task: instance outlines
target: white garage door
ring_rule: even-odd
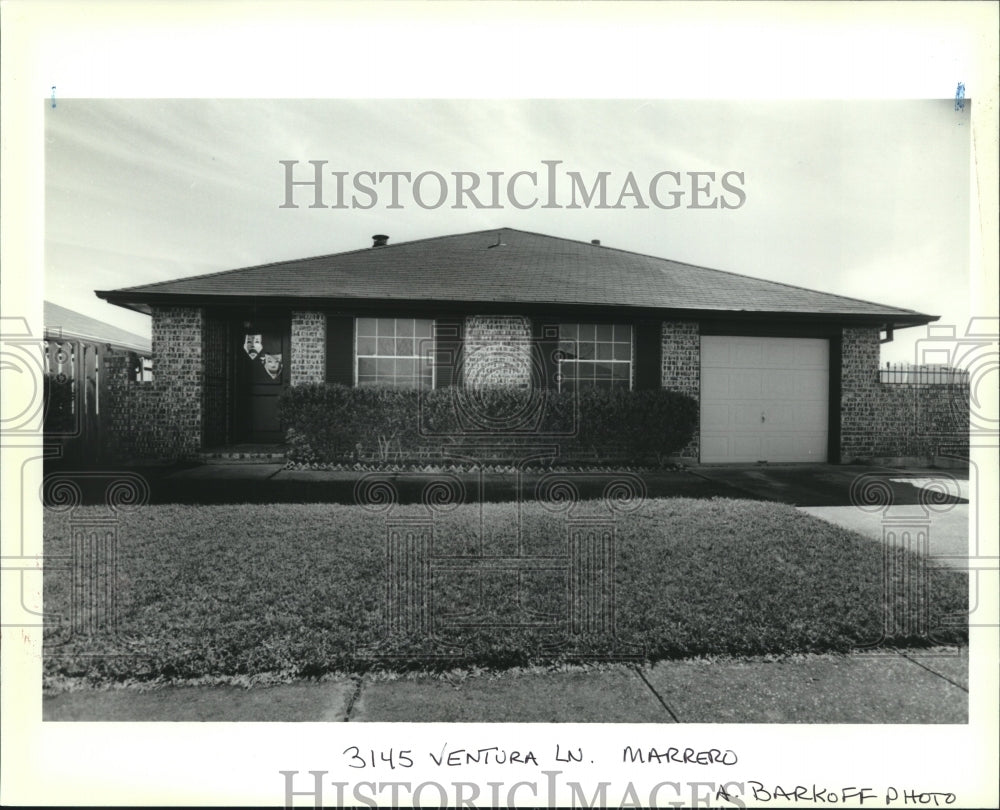
[[[702,336],[701,344],[701,462],[825,462],[827,457],[829,363],[829,342],[824,339],[770,338],[719,336]]]

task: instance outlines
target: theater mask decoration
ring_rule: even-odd
[[[246,334],[245,339],[244,348],[251,360],[256,360],[262,351],[263,350],[261,334]]]
[[[265,370],[272,380],[277,380],[280,376],[282,368],[282,354],[263,354],[263,364]]]

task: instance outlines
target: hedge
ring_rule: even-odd
[[[601,460],[662,462],[666,457],[677,454],[691,439],[697,423],[697,404],[691,397],[672,391],[585,390],[576,394],[542,390],[499,388],[470,389],[451,387],[427,391],[375,386],[349,387],[337,384],[308,384],[287,388],[279,401],[280,414],[287,431],[288,459],[300,463],[333,463],[351,460],[408,461],[473,453],[478,458],[522,459],[528,447],[557,446],[561,457]]]

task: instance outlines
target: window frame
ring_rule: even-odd
[[[430,322],[430,335],[426,337],[413,337],[415,344],[419,341],[428,340],[432,343],[428,359],[431,367],[431,378],[429,388],[425,389],[420,383],[421,376],[417,375],[417,385],[411,388],[415,390],[434,390],[437,385],[437,364],[435,360],[436,336],[436,318],[431,318],[388,315],[363,315],[353,317],[353,384],[355,388],[360,387],[359,380],[359,362],[362,357],[366,359],[412,359],[420,363],[424,359],[418,354],[405,356],[399,355],[385,355],[373,354],[359,355],[358,349],[359,331],[359,321],[362,317],[377,320],[393,320],[395,329],[395,323],[401,320],[406,320],[415,322],[421,321]],[[390,387],[410,389],[411,387],[394,385]],[[378,347],[377,342],[379,338],[376,325],[376,352]],[[370,385],[377,385],[381,383],[364,383]]]
[[[584,363],[627,363],[629,368],[627,391],[633,391],[635,383],[635,348],[636,332],[635,325],[630,322],[578,322],[560,321],[558,325],[559,333],[557,340],[558,345],[570,338],[563,338],[561,333],[563,326],[575,326],[577,331],[577,337],[571,340],[579,347],[579,327],[584,326],[593,326],[595,330],[595,338],[592,342],[595,347],[600,343],[621,343],[625,341],[598,341],[596,337],[596,329],[600,326],[623,327],[627,327],[629,331],[629,360],[606,359],[600,360],[595,357],[591,359],[582,359],[578,357],[571,359],[564,359],[561,355],[562,349],[556,362],[557,380],[557,391],[562,392],[564,379],[563,370],[563,363],[575,364]],[[583,380],[589,383],[598,383],[597,379]],[[611,385],[607,390],[614,390],[620,386]],[[576,378],[575,382],[579,384],[581,378]],[[602,387],[596,385],[588,387]],[[613,377],[610,382],[615,382]]]

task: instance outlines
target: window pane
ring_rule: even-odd
[[[628,381],[630,376],[630,366],[626,363],[614,363],[612,366],[612,377],[617,380],[623,380]]]
[[[613,353],[613,344],[609,343],[598,343],[596,346],[596,359],[601,360],[608,360],[612,359]]]
[[[600,324],[595,326],[596,335],[596,339],[602,341],[609,341],[613,340],[613,326],[609,324]]]
[[[581,342],[578,345],[578,357],[582,360],[590,360],[594,359],[595,349],[593,342]]]
[[[611,379],[611,368],[612,364],[606,363],[597,363],[595,366],[595,377],[599,379]]]
[[[616,324],[614,327],[614,341],[631,343],[631,326],[629,325]]]
[[[614,345],[613,356],[615,360],[631,360],[631,345],[627,343],[615,343]]]
[[[399,387],[431,387],[433,383],[433,321],[428,319],[358,318],[358,329],[368,333],[358,335],[356,356],[358,384],[374,384]]]
[[[559,337],[562,338],[573,340],[577,337],[578,331],[576,324],[559,324]]]
[[[578,327],[578,336],[581,341],[594,340],[595,334],[595,326],[592,324],[580,324]]]

